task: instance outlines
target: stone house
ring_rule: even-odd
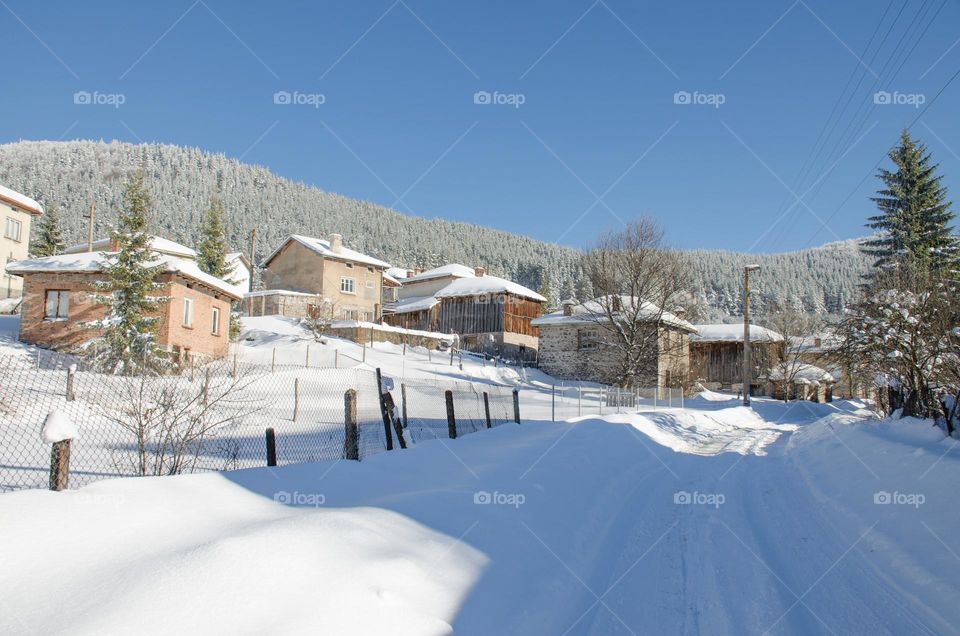
[[[263,263],[262,279],[265,290],[280,290],[314,295],[317,301],[315,306],[307,307],[308,311],[318,311],[326,305],[335,319],[377,322],[382,316],[383,274],[390,264],[345,247],[341,234],[332,234],[328,240],[296,235],[289,236]],[[294,317],[307,317],[307,313],[295,315],[285,314]],[[290,307],[298,306],[295,302]]]
[[[690,337],[690,355],[691,379],[704,384],[707,388],[729,390],[742,385],[742,366],[744,346],[744,329],[742,323],[728,324],[694,324],[697,332]],[[753,368],[753,382],[750,393],[760,392],[772,367],[782,359],[784,336],[774,331],[751,323],[750,327],[751,361]]]
[[[407,277],[400,279],[399,298],[390,314],[385,314],[384,321],[388,324],[409,329],[458,335],[461,349],[528,359],[535,357],[538,347],[538,331],[532,322],[542,313],[542,304],[546,299],[536,292],[511,281],[487,274],[484,267],[469,268],[459,264],[452,264],[421,272],[409,272]]]
[[[539,363],[541,369],[557,378],[605,383],[614,383],[623,357],[608,334],[612,326],[600,302],[595,300],[579,304],[571,299],[563,302],[562,309],[537,318],[533,323],[540,331]],[[639,301],[643,304],[628,313],[640,320],[649,316],[650,329],[657,329],[656,345],[644,353],[649,357],[639,365],[648,370],[648,375],[634,380],[639,386],[660,388],[681,386],[687,381],[689,366],[689,337],[696,329],[680,316],[661,310],[655,305],[646,301]],[[634,307],[635,299],[626,296],[619,299],[620,306]]]
[[[43,207],[36,201],[20,193],[0,185],[0,221],[3,225],[3,232],[0,236],[0,271],[3,275],[0,290],[0,298],[15,298],[22,296],[22,280],[8,271],[7,264],[27,258],[32,219],[43,214]]]
[[[96,301],[97,284],[104,280],[103,269],[112,250],[109,241],[95,242],[104,251],[86,251],[87,245],[71,247],[61,255],[23,260],[9,264],[8,271],[22,277],[24,290],[20,322],[20,341],[56,349],[71,350],[99,336],[103,332],[91,326],[106,316],[108,308]],[[160,321],[156,336],[158,345],[183,356],[222,357],[228,353],[231,303],[240,299],[240,295],[231,284],[202,272],[190,255],[194,250],[155,236],[150,244],[156,256],[154,263],[162,267],[157,282],[163,286],[156,294],[170,299],[159,307]]]

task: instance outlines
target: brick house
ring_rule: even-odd
[[[88,252],[86,245],[70,247],[61,255],[23,260],[9,264],[8,271],[23,278],[23,301],[21,306],[20,341],[45,347],[68,350],[73,349],[99,336],[103,332],[89,325],[106,317],[108,308],[96,302],[97,282],[104,280],[103,269],[111,247],[108,241],[99,241],[93,245],[104,250]],[[157,257],[154,262],[163,267],[156,281],[163,286],[156,294],[170,299],[160,307],[160,320],[156,335],[158,344],[165,349],[183,355],[222,357],[228,353],[231,303],[240,300],[240,295],[232,285],[201,271],[190,255],[195,253],[189,248],[155,236],[150,245]]]
[[[408,276],[400,279],[399,298],[390,314],[385,314],[384,321],[390,325],[416,330],[455,334],[460,337],[460,347],[464,349],[532,359],[538,348],[538,331],[533,322],[541,313],[545,297],[517,283],[496,276],[488,275],[483,267],[470,268],[459,264],[451,264],[422,272],[409,272]]]
[[[533,323],[540,331],[539,363],[541,369],[558,378],[606,383],[614,382],[623,357],[605,334],[611,327],[601,303],[595,300],[580,304],[568,299],[562,309],[537,318]],[[662,387],[680,386],[687,380],[689,368],[689,337],[696,329],[681,317],[665,311],[646,301],[640,301],[644,303],[630,314],[640,320],[649,315],[650,329],[657,328],[656,347],[650,347],[647,353],[648,359],[639,365],[647,370],[647,377],[637,378],[636,382],[645,387]],[[629,297],[620,297],[623,305],[636,302]]]
[[[316,306],[328,301],[336,319],[357,320],[372,322],[379,321],[382,313],[383,275],[389,264],[373,257],[345,247],[341,234],[332,234],[328,240],[296,235],[291,235],[264,261],[262,279],[265,290],[278,290],[316,295]],[[298,303],[288,303],[288,308],[300,307]],[[256,303],[251,303],[252,311],[256,314]],[[305,313],[296,315],[291,317],[306,317]]]
[[[43,214],[43,208],[38,202],[15,191],[0,185],[0,221],[3,225],[3,232],[0,236],[0,271],[3,275],[0,288],[0,298],[13,298],[20,297],[22,292],[22,280],[5,269],[7,264],[27,258],[32,219]]]

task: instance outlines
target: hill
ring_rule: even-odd
[[[491,273],[506,276],[538,290],[546,277],[552,300],[583,294],[579,250],[477,225],[404,215],[386,207],[332,193],[280,177],[264,167],[240,163],[223,155],[172,145],[82,141],[24,141],[0,145],[0,182],[48,204],[55,203],[63,209],[68,240],[81,241],[87,236],[83,215],[93,201],[97,209],[95,232],[103,236],[120,206],[125,176],[137,166],[144,166],[157,212],[154,230],[182,242],[193,243],[197,238],[198,221],[210,195],[219,185],[228,215],[228,234],[233,248],[248,251],[250,229],[258,228],[256,259],[264,258],[290,232],[324,237],[333,231],[343,234],[349,246],[401,266],[426,268],[449,262],[485,265]],[[819,313],[837,313],[852,296],[868,263],[852,240],[798,252],[769,255],[747,255],[719,250],[692,252],[695,274],[695,293],[709,309],[705,318],[718,319],[740,312],[742,264],[757,261],[765,268],[758,282],[757,308],[783,301]]]

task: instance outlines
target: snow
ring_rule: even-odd
[[[339,252],[334,252],[331,248],[328,240],[298,235],[291,235],[288,239],[282,242],[279,247],[264,260],[264,265],[268,264],[283,248],[289,241],[294,240],[318,254],[327,258],[356,262],[384,269],[391,267],[388,263],[343,246]]]
[[[392,313],[407,313],[426,310],[430,309],[437,305],[440,301],[436,298],[432,296],[419,296],[400,299],[396,302]]]
[[[567,324],[595,324],[606,320],[606,315],[603,304],[597,298],[580,304],[573,304],[573,314],[567,317],[562,310],[551,312],[533,320],[531,324],[535,326],[545,326]],[[695,327],[688,322],[667,311],[661,311],[657,305],[643,299],[636,313],[638,317],[652,319],[658,317],[663,323],[678,327],[692,332]],[[621,296],[622,307],[632,308],[637,299],[627,296]]]
[[[398,281],[398,282],[406,278],[409,270],[405,268],[397,267],[389,267],[385,272],[385,276],[388,276]]]
[[[757,397],[752,408],[729,406],[720,394],[708,394],[691,408],[504,426],[451,441],[436,441],[354,462],[343,461],[171,477],[108,480],[68,492],[26,491],[0,495],[0,545],[8,546],[0,573],[0,631],[7,633],[346,633],[371,634],[856,633],[891,634],[956,632],[960,611],[953,598],[957,553],[955,491],[960,462],[949,441],[923,421],[869,421],[860,402],[786,404]]]
[[[396,333],[419,337],[431,338],[446,341],[451,343],[458,339],[458,335],[437,332],[409,329],[383,324],[354,320],[340,320],[332,322],[332,328],[350,328],[371,329],[378,331]]]
[[[44,210],[43,206],[33,199],[23,194],[2,185],[0,185],[0,199],[6,200],[27,211],[37,214],[43,214]]]
[[[8,298],[0,299],[0,315],[5,314],[11,314],[18,311],[22,301],[22,297],[14,297]]]
[[[784,379],[785,375],[792,375],[794,382],[818,385],[822,382],[832,383],[836,381],[832,374],[821,368],[814,365],[803,363],[797,363],[788,365],[782,364],[772,369],[769,374],[769,379],[773,381],[780,381]]]
[[[41,433],[41,438],[46,444],[51,444],[70,439],[75,439],[79,437],[79,433],[75,425],[66,413],[60,410],[54,410],[49,413],[44,423]]]
[[[408,284],[437,278],[448,277],[475,277],[475,269],[461,264],[453,263],[430,269],[410,277],[406,277],[403,283]]]
[[[698,332],[690,335],[691,342],[743,342],[744,338],[743,324],[693,324]],[[750,336],[751,342],[783,342],[783,336],[775,331],[756,325],[750,324]]]
[[[438,298],[448,297],[471,296],[504,293],[508,293],[540,302],[545,302],[547,298],[519,284],[496,276],[486,274],[482,276],[473,276],[458,278],[447,285],[433,295]]]
[[[191,248],[166,238],[154,235],[150,235],[149,246],[153,251],[174,256],[191,259],[195,259],[198,253]],[[66,247],[62,254],[77,254],[89,252],[87,243],[81,243]],[[92,252],[102,252],[108,250],[111,242],[111,238],[103,238],[93,242],[92,247]]]

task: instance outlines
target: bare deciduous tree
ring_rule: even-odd
[[[690,268],[682,256],[664,245],[663,231],[653,219],[641,218],[629,223],[621,230],[604,234],[585,256],[584,269],[596,297],[589,301],[583,301],[580,313],[597,325],[599,347],[607,350],[615,360],[615,367],[610,370],[611,380],[622,385],[635,385],[658,381],[659,372],[658,355],[675,355],[682,347],[682,337],[673,338],[663,329],[665,313],[680,301],[688,285]]]
[[[799,312],[791,308],[785,308],[768,316],[766,321],[770,328],[783,336],[784,340],[780,346],[774,348],[774,367],[776,371],[774,383],[778,385],[785,401],[789,400],[795,384],[801,373],[820,360],[804,359],[813,338],[820,337],[824,324],[819,316]]]

